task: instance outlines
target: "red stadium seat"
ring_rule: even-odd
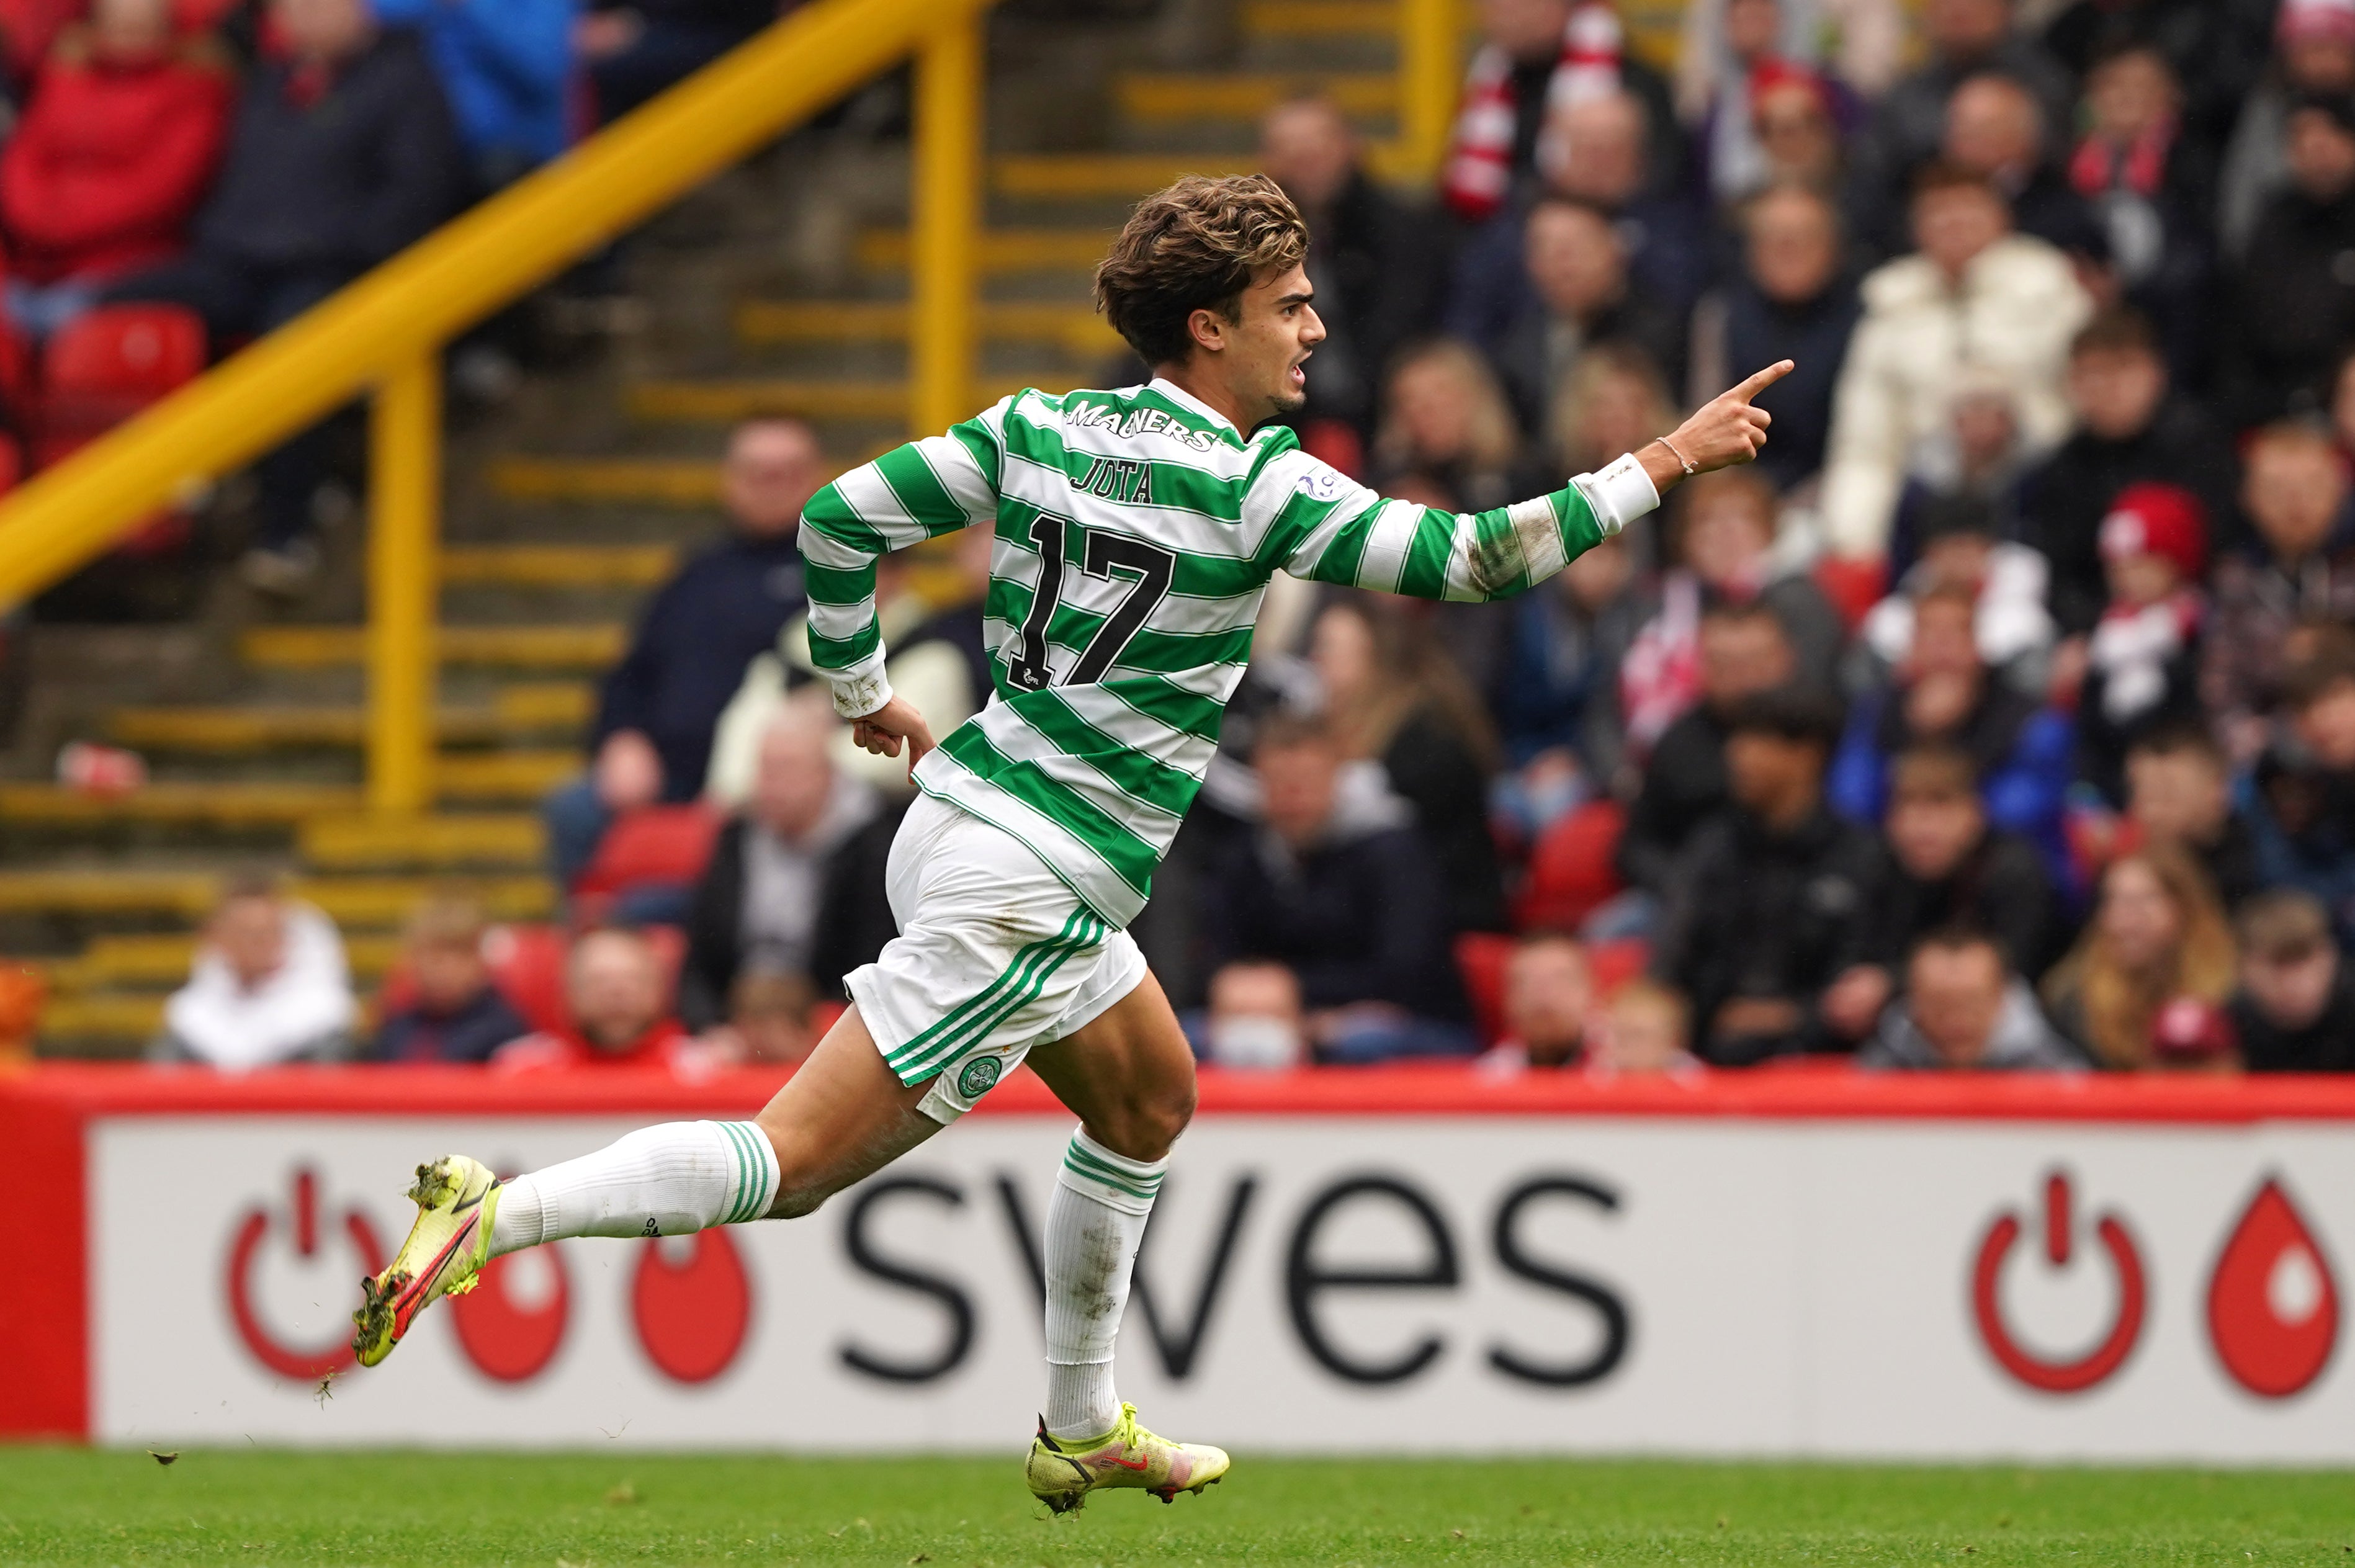
[[[172,0],[171,10],[174,28],[185,35],[210,31],[223,25],[240,6],[242,0]]]
[[[720,824],[719,815],[701,804],[645,807],[618,817],[605,833],[591,861],[572,890],[581,896],[610,898],[643,887],[689,887],[700,880]]]
[[[0,0],[0,52],[5,52],[5,62],[11,75],[27,78],[46,56],[59,31],[82,16],[87,0]]]
[[[564,975],[570,937],[559,928],[542,924],[518,924],[494,928],[485,938],[485,955],[495,983],[521,1017],[537,1029],[560,1029],[568,1022]],[[677,977],[685,955],[685,935],[671,926],[643,927],[642,933],[653,946],[666,972],[666,993],[676,995]],[[389,997],[393,987],[389,976],[386,990]]]
[[[207,363],[207,332],[200,317],[176,305],[107,305],[89,312],[58,333],[46,347],[33,413],[34,457],[42,467],[54,463],[201,375]]]
[[[1641,938],[1625,938],[1591,945],[1588,949],[1590,971],[1597,999],[1606,999],[1624,985],[1644,972],[1650,955],[1649,944]]]
[[[1517,942],[1512,936],[1486,933],[1465,933],[1455,939],[1454,953],[1458,971],[1484,1044],[1495,1044],[1504,1034],[1503,997],[1506,967]]]
[[[1859,560],[1854,559],[1827,556],[1817,563],[1814,579],[1840,614],[1845,629],[1853,633],[1872,607],[1886,594],[1887,563],[1881,560]]]
[[[543,923],[494,926],[485,936],[484,954],[494,984],[527,1025],[541,1030],[561,1029],[569,1020],[564,994],[564,971],[570,938],[562,929]],[[665,969],[666,991],[674,997],[686,949],[685,934],[673,927],[651,926],[641,929]],[[414,978],[405,963],[397,963],[386,973],[375,1005],[378,1018],[411,1005],[415,995]]]
[[[1516,919],[1522,929],[1574,930],[1592,912],[1625,889],[1614,865],[1615,848],[1625,825],[1625,809],[1611,801],[1594,801],[1571,813],[1550,826],[1540,838],[1530,859],[1529,877],[1519,898]]]
[[[563,981],[567,938],[561,930],[542,923],[495,927],[485,938],[485,954],[495,983],[521,1017],[536,1029],[561,1029],[567,1018]],[[392,987],[389,976],[386,988],[389,996]]]
[[[19,424],[28,421],[33,398],[33,350],[28,341],[9,323],[0,321],[0,405]]]

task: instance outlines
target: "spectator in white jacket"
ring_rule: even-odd
[[[316,907],[288,898],[267,880],[249,879],[231,883],[207,923],[188,982],[166,1003],[165,1029],[149,1053],[158,1061],[191,1061],[228,1071],[244,1071],[299,1061],[328,1061],[347,1056],[357,1011],[341,937],[332,921]]]
[[[2027,448],[2041,453],[2065,438],[2073,419],[2063,387],[2069,344],[2094,308],[2065,255],[2042,240],[2014,233],[2006,202],[1984,177],[1945,165],[1933,165],[1917,183],[1911,211],[1916,252],[1875,269],[1863,283],[1864,311],[1835,392],[1824,484],[1823,516],[1827,541],[1836,554],[1863,560],[1883,557],[1903,479],[1918,449],[1949,431],[1953,399],[1966,369],[2008,388]]]

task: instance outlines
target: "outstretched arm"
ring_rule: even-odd
[[[1276,487],[1276,537],[1284,541],[1283,565],[1297,576],[1433,599],[1476,601],[1509,596],[1551,576],[1576,557],[1658,506],[1660,496],[1688,476],[1755,460],[1772,417],[1751,400],[1795,368],[1788,360],[1768,367],[1702,407],[1670,433],[1556,492],[1489,511],[1465,515],[1382,498],[1305,455],[1291,454],[1268,468]]]
[[[934,741],[920,713],[891,692],[876,612],[875,561],[883,554],[995,518],[1002,452],[1003,403],[939,436],[911,443],[846,474],[816,494],[805,510],[799,538],[810,604],[808,642],[812,663],[830,682],[836,711],[852,721],[854,742],[872,753],[899,757],[905,743],[911,772]]]

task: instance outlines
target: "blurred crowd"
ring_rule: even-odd
[[[1375,182],[1347,118],[1316,96],[1279,104],[1262,123],[1262,162],[1309,215],[1316,305],[1331,333],[1311,364],[1303,444],[1390,495],[1472,511],[1549,490],[1674,427],[1679,411],[1777,357],[1799,368],[1760,400],[1775,420],[1763,462],[1684,485],[1665,509],[1514,602],[1433,606],[1277,580],[1209,782],[1135,930],[1205,1058],[1245,1067],[1458,1057],[1493,1072],[1699,1072],[1836,1058],[1879,1070],[2340,1071],[2355,1057],[2355,0],[1693,0],[1673,79],[1639,61],[1601,0],[1483,0],[1458,122],[1437,188],[1407,194]],[[480,912],[443,902],[419,915],[372,1049],[389,1058],[487,1060],[519,1070],[601,1061],[789,1060],[891,931],[881,866],[906,780],[849,747],[808,677],[795,520],[831,467],[807,427],[777,420],[740,428],[725,462],[731,534],[656,593],[604,691],[588,771],[547,803],[554,864],[584,938],[538,965],[551,1007],[493,962]],[[224,1007],[282,1019],[273,1053],[346,1051],[355,1016],[331,931],[264,889],[224,904],[196,979],[174,1004],[171,1050],[220,1061]],[[943,733],[988,698],[986,538],[886,565],[880,596],[893,681]],[[354,0],[281,0],[286,15]]]
[[[744,40],[780,14],[777,0],[0,0],[0,489],[199,372],[207,360],[286,323],[454,215],[559,155],[579,135],[631,109]],[[316,429],[264,460],[247,580],[263,592],[294,592],[311,581],[320,559],[313,531],[330,465]],[[495,330],[464,345],[460,369],[493,384],[514,372]]]

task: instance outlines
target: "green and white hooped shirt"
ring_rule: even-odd
[[[1432,599],[1482,602],[1522,592],[1658,505],[1653,484],[1631,453],[1550,495],[1471,515],[1383,498],[1300,449],[1291,429],[1269,425],[1250,437],[1170,381],[1145,386],[1052,395],[1027,389],[947,432],[904,445],[845,475],[812,498],[800,532],[810,602],[809,649],[846,718],[873,712],[890,699],[873,594],[877,556],[974,525],[996,528],[984,628],[996,690],[984,709],[947,736],[916,770],[920,787],[1021,838],[1112,926],[1125,927],[1146,904],[1153,875],[1210,763],[1225,705],[1243,675],[1265,586],[1274,572]]]

